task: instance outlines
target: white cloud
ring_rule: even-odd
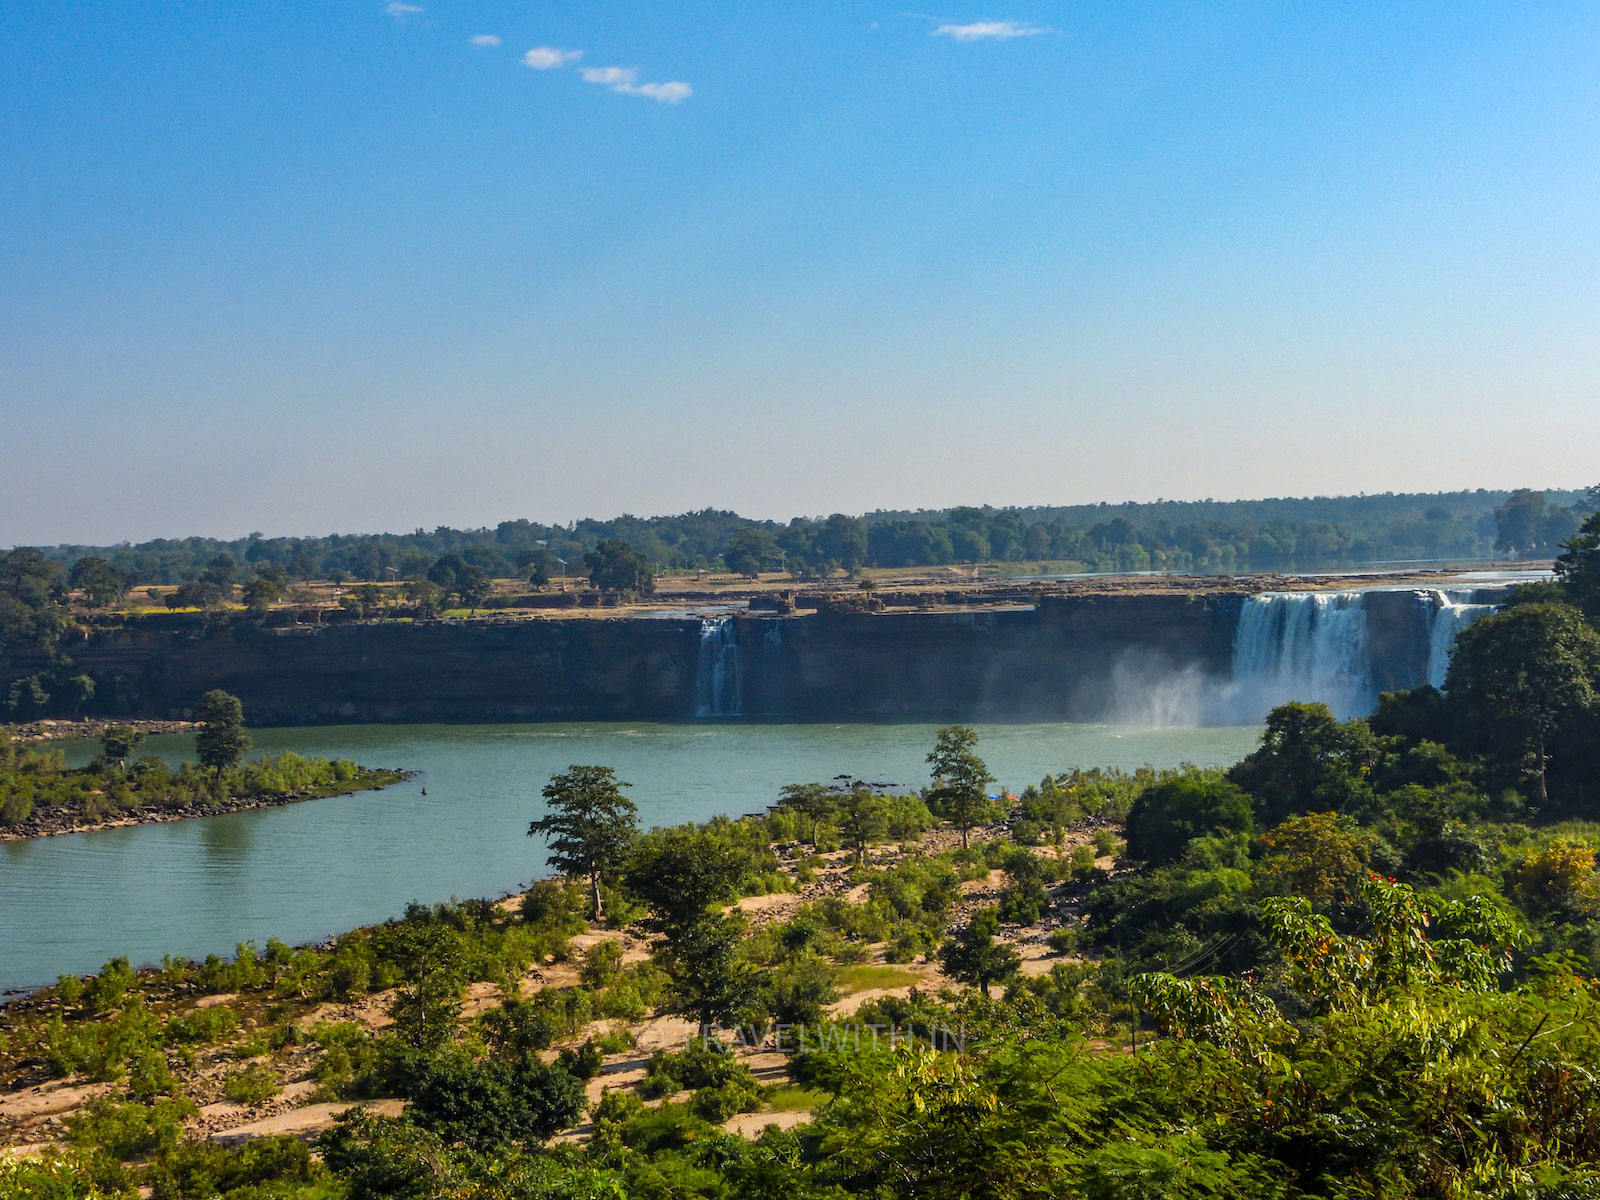
[[[621,87],[613,89],[628,94],[639,95],[651,98],[661,103],[676,104],[694,95],[692,89],[687,83],[680,81],[671,81],[663,83],[646,83],[641,85]]]
[[[582,57],[583,52],[579,50],[570,50],[547,46],[541,46],[529,50],[523,57],[523,61],[527,66],[539,70],[559,68]]]
[[[584,69],[580,74],[585,82],[606,87],[614,93],[646,97],[662,103],[675,105],[692,96],[693,91],[689,84],[679,81],[637,83],[637,69],[620,67],[596,67]]]
[[[615,89],[633,86],[637,73],[636,68],[626,68],[614,67],[595,67],[582,70],[581,75],[584,82],[611,87]]]
[[[481,34],[473,36],[470,40],[470,44],[475,47],[488,48],[498,47],[502,44],[502,40],[499,36],[491,34]]]
[[[408,15],[419,14],[425,11],[422,6],[402,2],[402,0],[391,0],[384,10],[386,14],[398,20],[404,20]]]
[[[982,40],[1005,40],[1042,35],[1056,32],[1049,27],[1023,24],[1015,21],[988,21],[965,24],[941,24],[932,31],[931,36],[944,36],[959,42],[968,42]]]

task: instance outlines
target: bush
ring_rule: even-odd
[[[281,1091],[281,1085],[276,1072],[266,1063],[256,1063],[225,1075],[222,1084],[224,1094],[229,1101],[238,1104],[248,1105],[262,1102]]]
[[[253,1139],[235,1147],[224,1147],[202,1141],[183,1141],[161,1155],[152,1165],[149,1175],[152,1200],[203,1200],[236,1194],[239,1190],[273,1183],[306,1184],[314,1180],[317,1170],[310,1149],[296,1138],[284,1136]]]
[[[579,973],[581,982],[587,987],[598,990],[615,982],[621,973],[621,964],[624,952],[621,942],[614,940],[607,940],[596,943],[585,950]]]
[[[604,1053],[590,1037],[578,1048],[564,1048],[558,1056],[558,1065],[580,1080],[592,1079],[599,1071],[603,1063]]]
[[[1176,861],[1192,839],[1218,834],[1249,833],[1254,826],[1251,799],[1241,788],[1216,775],[1197,773],[1161,782],[1143,792],[1130,808],[1126,827],[1128,855],[1156,866]],[[1114,840],[1106,852],[1114,848]]]
[[[181,1099],[162,1100],[153,1105],[117,1101],[107,1096],[100,1096],[91,1101],[78,1115],[67,1118],[66,1125],[68,1140],[75,1146],[102,1151],[117,1161],[125,1161],[175,1146],[183,1133],[183,1122],[198,1111],[192,1103]]]

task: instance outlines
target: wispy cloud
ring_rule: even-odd
[[[498,47],[502,44],[502,40],[499,36],[491,34],[479,34],[470,38],[470,44],[475,47],[488,48]]]
[[[965,24],[948,23],[939,25],[931,32],[931,36],[947,37],[959,42],[969,42],[983,40],[997,40],[1001,41],[1042,35],[1057,32],[1049,27],[1025,24],[1013,21],[985,21]]]
[[[581,76],[584,82],[616,88],[633,85],[637,75],[636,68],[610,67],[595,67],[582,69]]]
[[[661,83],[649,82],[635,86],[622,87],[613,89],[628,94],[644,96],[665,104],[676,104],[694,95],[690,85],[682,81],[670,81]]]
[[[582,57],[583,52],[579,50],[570,50],[548,46],[541,46],[528,50],[522,60],[527,66],[539,70],[546,70],[559,68]]]
[[[580,74],[585,82],[606,87],[615,93],[647,97],[660,103],[677,104],[693,95],[693,90],[686,82],[678,81],[637,83],[637,69],[613,66],[586,68]]]
[[[403,21],[407,16],[421,13],[426,10],[421,6],[402,2],[402,0],[391,0],[384,10],[386,14],[397,20]]]

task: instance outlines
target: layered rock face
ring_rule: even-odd
[[[99,682],[98,706],[122,715],[178,718],[206,689],[222,688],[240,696],[253,722],[263,724],[509,720],[683,720],[696,718],[827,720],[1121,720],[1170,725],[1224,719],[1245,593],[1046,597],[1037,604],[889,612],[814,611],[783,615],[739,614],[718,619],[618,617],[412,622],[381,621],[280,628],[220,625],[207,631],[192,620],[160,615],[134,620],[66,649]],[[1427,677],[1431,607],[1417,591],[1363,595],[1364,665],[1374,688],[1413,687]],[[0,687],[39,665],[17,660],[0,672]]]

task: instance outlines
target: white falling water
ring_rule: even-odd
[[[1259,721],[1272,707],[1291,701],[1324,703],[1342,718],[1367,714],[1376,702],[1368,649],[1367,618],[1359,592],[1265,594],[1247,599],[1242,606],[1233,649],[1231,698],[1236,720]]]
[[[1495,605],[1469,603],[1471,593],[1451,590],[1435,590],[1422,594],[1425,602],[1432,607],[1426,674],[1426,682],[1437,688],[1442,688],[1446,680],[1452,651],[1458,634],[1480,617],[1494,611]]]
[[[742,715],[743,683],[736,628],[732,617],[706,618],[702,621],[696,684],[696,717],[736,717]]]

